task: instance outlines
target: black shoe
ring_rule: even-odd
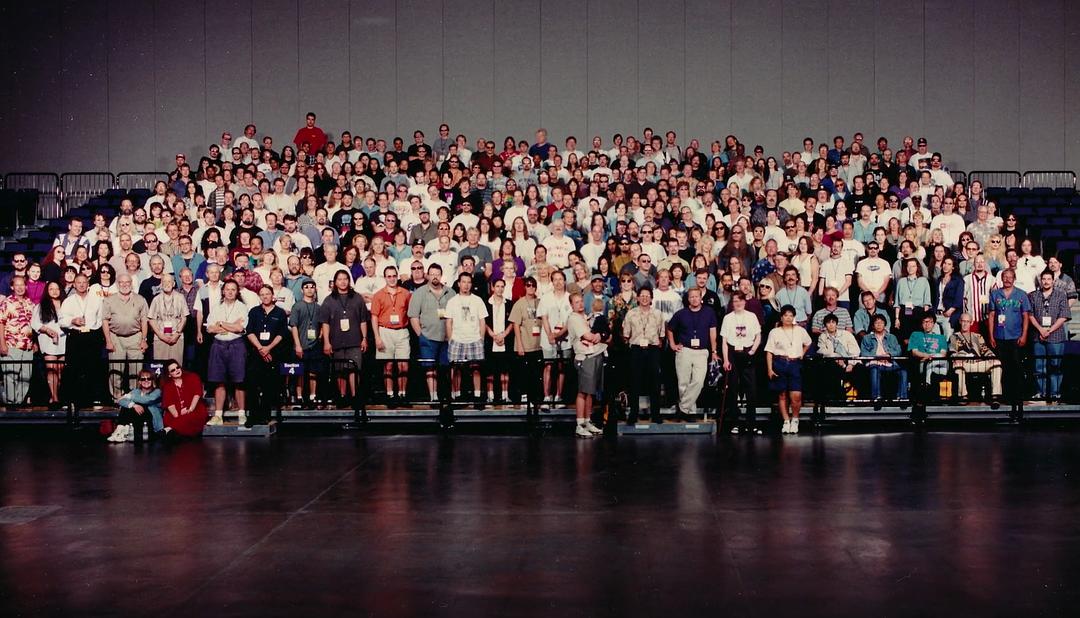
[[[990,403],[990,406],[992,410],[998,410],[1000,407],[1000,402],[995,400]]]
[[[873,407],[874,411],[878,411],[882,410],[882,404],[880,399],[876,400],[874,400]]]
[[[651,417],[651,422],[658,425],[664,423],[664,419],[658,414]]]

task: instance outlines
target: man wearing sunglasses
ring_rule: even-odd
[[[9,296],[12,294],[12,281],[13,277],[18,276],[26,277],[29,263],[26,254],[19,252],[12,255],[12,272],[0,274],[0,295]]]

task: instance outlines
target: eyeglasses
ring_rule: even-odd
[[[786,230],[792,230],[796,229],[795,226],[791,225],[783,227]]]
[[[24,258],[20,258],[22,259],[13,259],[13,263],[25,263],[28,261]]]
[[[990,244],[997,245],[1001,244],[1001,241],[999,240],[992,240],[991,239]]]
[[[412,268],[411,266],[411,270],[416,271],[423,271],[423,267],[421,266],[413,266]]]
[[[153,381],[152,378],[144,377],[146,378],[139,378],[138,381],[141,382],[151,382]]]

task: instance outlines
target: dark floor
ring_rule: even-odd
[[[273,440],[211,439],[170,448],[108,444],[51,431],[0,436],[0,522],[36,515],[13,506],[56,507],[27,523],[0,523],[0,614],[259,616],[369,615],[392,616],[633,616],[750,615],[851,616],[1064,614],[1080,600],[1080,433],[1060,431],[804,436],[789,439],[662,436],[583,441],[567,437],[282,435]]]

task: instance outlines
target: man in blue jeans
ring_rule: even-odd
[[[1039,275],[1039,288],[1028,295],[1031,307],[1029,318],[1030,325],[1037,332],[1034,341],[1035,369],[1038,399],[1056,400],[1060,398],[1062,375],[1062,356],[1068,336],[1064,326],[1070,316],[1067,295],[1062,289],[1055,287],[1053,272],[1046,270]]]
[[[860,345],[860,356],[874,357],[866,363],[870,377],[871,398],[874,404],[874,410],[880,410],[882,406],[881,402],[880,381],[882,373],[898,373],[898,379],[897,400],[904,400],[908,399],[908,378],[906,369],[895,358],[902,355],[902,349],[896,337],[886,330],[886,320],[884,316],[876,314],[871,318],[871,332],[864,337]]]

